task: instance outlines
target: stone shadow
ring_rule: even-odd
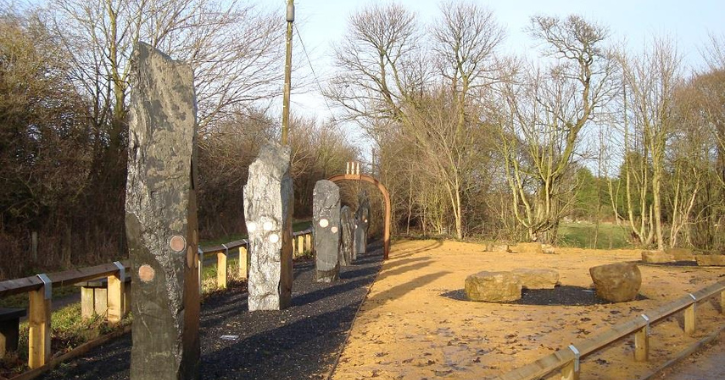
[[[506,304],[517,305],[556,306],[588,306],[602,304],[609,304],[612,303],[597,296],[594,289],[575,286],[564,285],[558,286],[553,289],[526,289],[522,290],[522,298],[516,301],[510,302],[505,302]],[[472,302],[467,297],[464,289],[459,289],[440,294],[442,296],[459,301]],[[649,299],[641,294],[637,297],[636,301]]]

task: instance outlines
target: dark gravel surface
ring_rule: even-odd
[[[203,379],[325,379],[332,368],[345,341],[358,307],[364,299],[382,263],[382,250],[379,245],[369,247],[370,254],[362,257],[352,266],[342,268],[339,282],[328,284],[314,283],[314,262],[295,263],[292,307],[282,311],[259,311],[251,313],[247,310],[247,295],[236,288],[213,295],[205,300],[201,313],[201,373]],[[91,353],[64,364],[40,379],[129,379],[131,336],[129,334],[96,349]]]

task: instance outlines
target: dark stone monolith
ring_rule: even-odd
[[[341,218],[340,222],[341,228],[341,233],[340,264],[342,266],[352,265],[353,261],[354,241],[354,235],[353,237],[355,222],[352,212],[348,206],[343,206],[340,212]]]
[[[314,244],[316,255],[316,280],[319,282],[331,282],[339,279],[339,256],[341,240],[340,221],[340,198],[339,187],[333,182],[326,180],[321,180],[316,183],[313,192],[313,212],[314,234]]]
[[[370,209],[369,199],[366,192],[362,191],[358,196],[358,207],[355,214],[354,246],[353,253],[353,260],[357,259],[357,255],[366,253],[368,231],[369,227]]]
[[[272,142],[262,147],[256,160],[250,165],[248,181],[244,188],[244,210],[249,243],[250,265],[248,283],[248,307],[250,311],[263,310],[281,310],[290,306],[293,280],[292,261],[292,226],[293,184],[290,175],[290,147],[276,144]]]
[[[134,51],[129,130],[129,149],[125,223],[132,269],[132,297],[133,327],[130,378],[156,380],[198,379],[200,360],[199,326],[200,308],[197,251],[198,242],[195,187],[196,135],[196,105],[193,83],[193,74],[190,66],[177,62],[146,44],[139,43]]]

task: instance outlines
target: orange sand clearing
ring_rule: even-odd
[[[640,250],[617,250],[611,251],[556,248],[556,255],[524,252],[504,253],[484,252],[484,246],[478,244],[430,240],[399,242],[393,245],[390,258],[384,265],[359,313],[334,374],[333,379],[474,379],[491,378],[534,361],[556,350],[600,334],[612,326],[637,317],[641,314],[723,279],[725,268],[683,267],[640,265],[643,280],[640,295],[647,299],[615,304],[594,304],[583,306],[548,306],[485,303],[463,301],[449,295],[462,291],[466,276],[483,270],[505,271],[517,268],[551,268],[559,271],[562,286],[592,287],[589,268],[600,264],[640,260]],[[652,327],[650,362],[638,363],[633,361],[633,338],[628,338],[582,360],[582,379],[635,379],[645,374],[714,329],[725,320],[721,314],[718,299],[698,305],[698,329],[695,337],[687,337],[682,331],[682,313]]]

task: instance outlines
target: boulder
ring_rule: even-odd
[[[488,245],[487,246],[486,251],[491,252],[504,252],[509,253],[511,252],[510,248],[508,244],[490,244]]]
[[[537,253],[541,254],[544,253],[542,246],[542,244],[538,242],[531,242],[527,243],[517,243],[515,247],[514,248],[514,252],[521,253],[525,252],[528,253]]]
[[[611,302],[624,302],[633,300],[637,297],[641,284],[641,273],[637,265],[633,263],[615,263],[590,268],[590,273],[596,289],[597,296]]]
[[[555,254],[555,248],[551,245],[546,244],[542,244],[542,249],[543,253],[548,254]]]
[[[558,271],[551,269],[537,269],[519,268],[511,272],[520,279],[523,288],[528,289],[554,289],[559,283],[559,275]]]
[[[494,302],[506,302],[515,301],[521,298],[521,291],[522,287],[520,278],[511,272],[493,272],[484,271],[468,276],[465,281],[465,291],[468,298],[473,301]]]
[[[708,255],[694,255],[697,262],[698,266],[725,266],[725,255],[719,254],[712,254]]]
[[[666,253],[672,255],[676,261],[694,261],[695,259],[692,249],[686,248],[672,248],[665,250]]]
[[[641,252],[642,261],[645,263],[670,263],[675,261],[675,258],[673,254],[667,253],[665,251],[651,250],[646,250]]]

